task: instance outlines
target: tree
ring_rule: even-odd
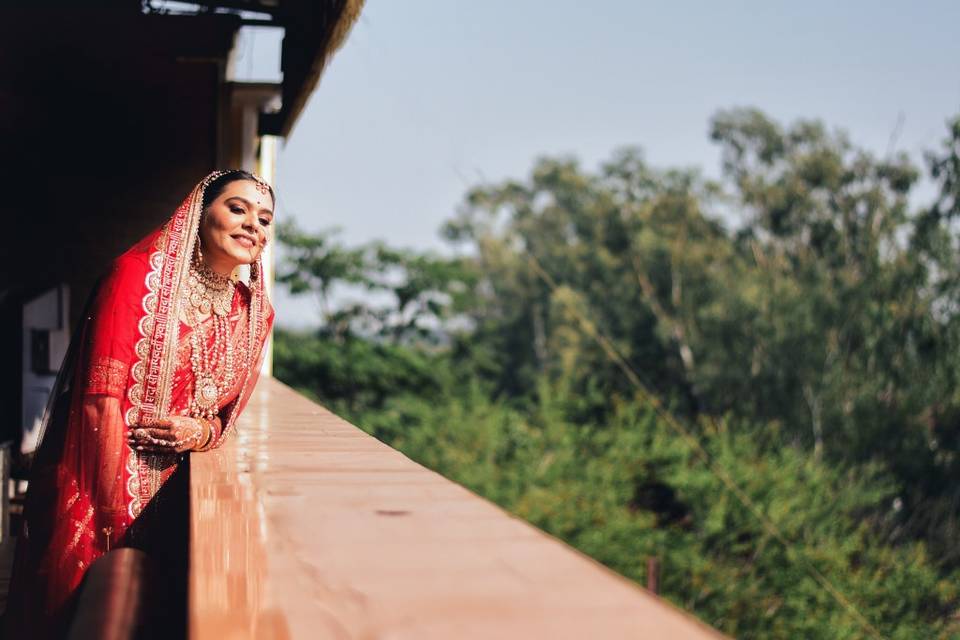
[[[783,126],[756,110],[730,110],[713,117],[710,134],[723,151],[722,181],[715,184],[689,169],[655,169],[637,149],[624,148],[594,172],[567,158],[541,158],[526,179],[474,187],[442,233],[460,250],[454,258],[401,250],[378,244],[346,249],[327,236],[290,232],[290,256],[280,276],[296,292],[317,291],[325,301],[340,283],[359,287],[379,297],[328,311],[318,332],[278,334],[277,367],[281,377],[319,397],[384,440],[582,549],[627,576],[642,578],[641,558],[650,553],[664,557],[667,597],[740,637],[864,637],[866,627],[812,577],[821,572],[887,637],[950,637],[960,632],[950,618],[957,609],[958,457],[960,450],[960,323],[960,248],[955,231],[960,207],[960,118],[943,148],[928,159],[942,194],[931,207],[912,212],[908,198],[920,172],[902,154],[878,159],[815,120]],[[784,535],[779,541],[707,465],[698,448],[670,428],[675,417]],[[637,374],[641,390],[622,372],[620,358]]]

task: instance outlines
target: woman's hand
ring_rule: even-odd
[[[160,420],[152,424],[132,429],[128,435],[128,443],[134,449],[151,453],[182,453],[200,447],[210,436],[209,425],[198,419],[185,416],[171,416]]]

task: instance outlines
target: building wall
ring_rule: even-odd
[[[0,363],[5,381],[18,374],[21,345],[12,338],[22,300],[61,282],[70,286],[70,324],[75,326],[92,285],[115,257],[167,218],[198,180],[217,165],[226,60],[240,24],[231,16],[178,17],[141,15],[135,11],[98,11],[61,9],[56,11],[6,10],[0,26],[0,152],[4,179],[0,188],[0,219],[7,222],[0,246],[0,329],[5,331],[0,350]],[[18,385],[0,385],[0,430],[9,430],[19,412]]]

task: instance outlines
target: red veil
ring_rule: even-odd
[[[181,323],[180,305],[198,233],[204,190],[221,172],[214,172],[198,184],[162,227],[147,236],[117,259],[100,284],[73,339],[46,414],[42,440],[32,469],[7,612],[7,629],[33,638],[62,632],[75,591],[91,562],[114,546],[136,546],[137,521],[179,464],[181,454],[149,454],[131,449],[126,440],[128,429],[183,411],[193,380],[182,335],[191,329]],[[249,399],[262,362],[264,342],[272,324],[273,311],[265,293],[260,262],[250,266],[249,286],[239,282],[232,307],[233,339],[247,354],[232,391],[220,403],[221,432],[215,436],[218,447]]]

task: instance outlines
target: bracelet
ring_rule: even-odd
[[[214,431],[212,421],[204,418],[196,418],[200,423],[206,427],[206,437],[202,445],[194,447],[194,451],[201,452],[208,450],[212,443]]]

